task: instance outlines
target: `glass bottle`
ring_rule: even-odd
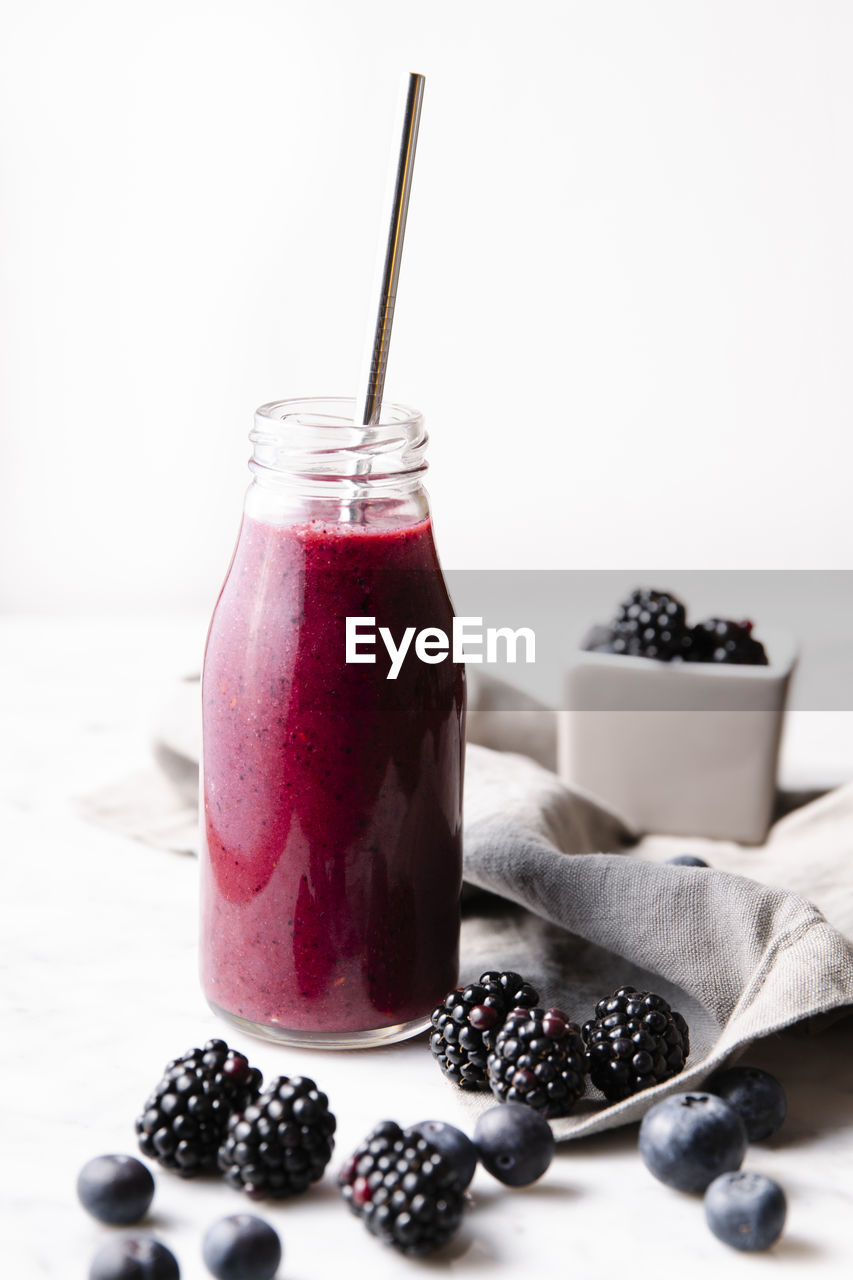
[[[397,645],[407,627],[452,630],[452,608],[436,554],[423,478],[427,437],[422,415],[406,407],[386,404],[376,427],[354,426],[350,399],[305,399],[265,404],[255,414],[250,484],[235,552],[209,628],[203,675],[201,976],[211,1007],[248,1032],[295,1045],[348,1047],[399,1040],[426,1027],[431,1009],[457,984],[464,735],[464,668],[451,658],[420,660],[412,643],[395,679],[379,627],[387,628]],[[347,618],[358,620],[357,661],[347,661]]]

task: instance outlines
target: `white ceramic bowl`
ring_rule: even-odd
[[[773,814],[779,749],[789,684],[796,662],[796,648],[790,636],[761,632],[770,665],[670,664],[646,659],[577,651],[566,674],[564,708],[559,714],[558,769],[563,780],[617,812],[637,831],[731,839],[748,844],[764,840]]]

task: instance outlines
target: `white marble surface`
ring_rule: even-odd
[[[7,1212],[1,1273],[17,1280],[86,1276],[89,1257],[108,1233],[77,1206],[73,1185],[80,1165],[94,1153],[134,1150],[133,1118],[167,1059],[217,1033],[246,1050],[266,1074],[311,1074],[328,1093],[340,1121],[336,1164],[379,1118],[394,1117],[404,1124],[431,1117],[467,1123],[457,1098],[435,1069],[421,1040],[385,1050],[332,1054],[287,1050],[234,1037],[207,1009],[196,981],[195,860],[154,850],[86,824],[75,813],[73,799],[147,765],[147,732],[171,679],[197,665],[204,631],[198,619],[166,622],[4,619],[0,625],[4,693],[2,748],[3,918],[2,1199]],[[668,1191],[649,1176],[636,1155],[636,1130],[624,1130],[563,1148],[542,1182],[524,1191],[505,1190],[478,1169],[466,1225],[452,1246],[429,1263],[412,1263],[377,1245],[339,1203],[331,1176],[300,1200],[256,1208],[278,1228],[285,1246],[279,1280],[312,1280],[344,1272],[353,1280],[446,1270],[462,1280],[528,1274],[610,1276],[633,1274],[639,1249],[643,1274],[731,1275],[842,1276],[853,1261],[853,1019],[813,1037],[789,1033],[754,1047],[747,1059],[775,1071],[789,1090],[790,1118],[775,1141],[749,1149],[745,1166],[776,1176],[789,1194],[789,1223],[784,1239],[766,1256],[740,1256],[714,1240],[704,1225],[701,1200]],[[177,1252],[185,1280],[203,1280],[200,1235],[214,1218],[252,1206],[219,1182],[190,1183],[156,1170],[157,1191],[148,1226]],[[784,762],[787,779],[811,784],[853,776],[853,716],[800,716],[792,724]]]

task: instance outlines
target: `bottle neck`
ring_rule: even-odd
[[[249,463],[253,478],[246,500],[246,513],[277,524],[312,519],[341,523],[373,524],[388,527],[416,523],[428,516],[428,501],[422,482],[426,467],[427,434],[422,414],[405,406],[383,404],[379,423],[367,427],[353,422],[354,400],[341,398],[276,401],[262,406],[256,411],[252,433],[253,455]]]

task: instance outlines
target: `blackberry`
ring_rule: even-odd
[[[611,997],[599,1001],[595,1009],[595,1018],[585,1023],[582,1029],[589,1073],[593,1083],[611,1102],[620,1101],[642,1090],[672,1078],[680,1072],[689,1053],[689,1034],[687,1025],[681,1014],[672,1010],[666,1000],[654,993],[640,992],[629,986],[622,986]]]
[[[410,1256],[423,1256],[439,1248],[448,1241],[460,1225],[465,1205],[464,1193],[454,1164],[421,1134],[403,1131],[395,1122],[385,1121],[377,1126],[347,1162],[339,1176],[339,1187],[352,1212],[362,1219],[369,1231],[385,1243]]]
[[[612,637],[609,650],[618,655],[634,656],[667,661],[682,657],[686,650],[689,638],[685,607],[677,598],[667,593],[649,589],[636,589],[623,601],[611,626]]]
[[[336,1118],[328,1109],[328,1099],[309,1078],[280,1076],[271,1081],[257,1098],[240,1113],[232,1114],[227,1123],[227,1133],[219,1150],[219,1166],[229,1184],[244,1191],[253,1198],[281,1198],[305,1191],[310,1184],[320,1179],[332,1155]]]
[[[186,1177],[213,1172],[217,1170],[217,1154],[231,1111],[243,1109],[257,1094],[262,1080],[261,1071],[251,1067],[243,1054],[233,1050],[222,1040],[211,1039],[201,1049],[195,1048],[168,1063],[164,1073],[135,1123],[140,1148],[145,1155]]]
[[[538,992],[518,974],[512,971],[488,971],[482,974],[478,982],[450,992],[431,1015],[433,1030],[430,1036],[430,1048],[444,1074],[465,1090],[488,1089],[487,1059],[509,1011],[515,1007],[532,1008],[538,1003]]]
[[[567,1115],[585,1090],[585,1051],[579,1028],[558,1009],[512,1010],[497,1037],[494,1050],[488,1057],[489,1084],[494,1095],[502,1102],[524,1103],[550,1118]]]
[[[699,663],[720,663],[746,665],[768,665],[767,655],[762,643],[752,636],[753,623],[749,621],[738,622],[717,618],[709,618],[694,625],[690,630],[686,657],[687,661]]]

